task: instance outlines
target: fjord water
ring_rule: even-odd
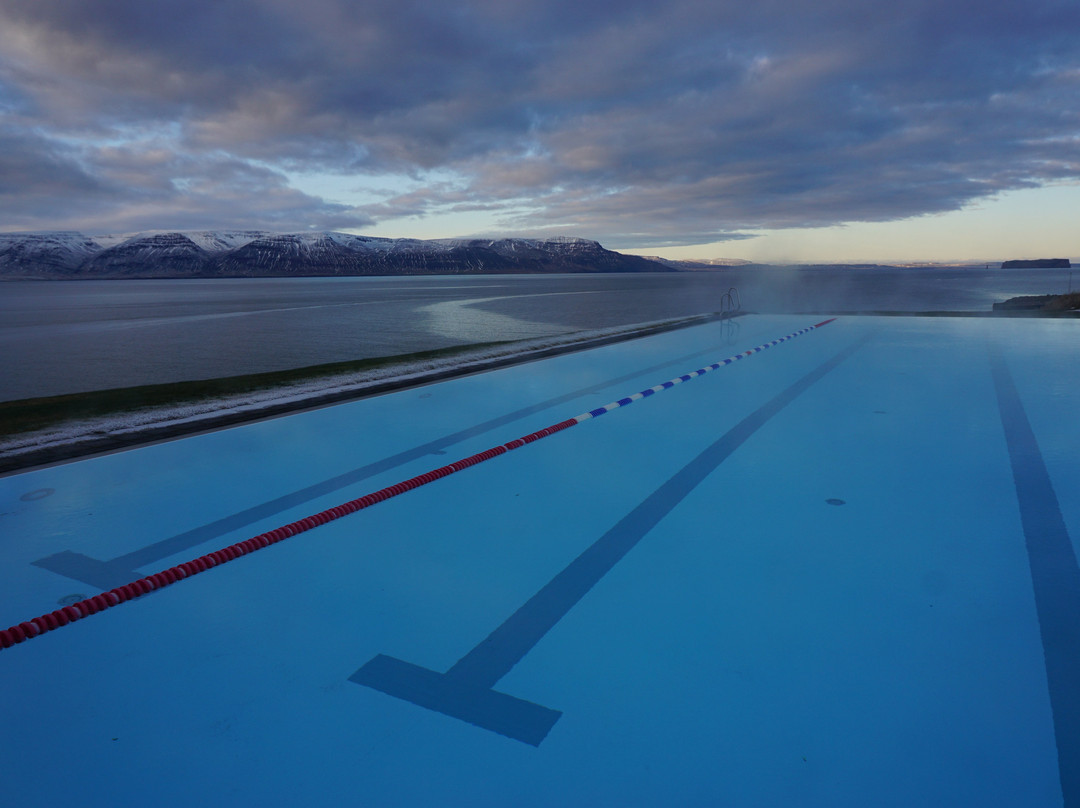
[[[731,269],[718,271],[645,274],[437,276],[354,278],[283,278],[40,282],[20,281],[0,283],[0,401],[138,385],[263,372],[483,342],[539,337],[576,330],[609,327],[717,311],[728,288],[738,288],[744,309],[766,313],[872,311],[990,310],[992,303],[1015,295],[1065,292],[1071,282],[1069,270],[986,270],[967,268],[865,268]]]

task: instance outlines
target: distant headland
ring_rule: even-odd
[[[1002,269],[1048,268],[1071,268],[1071,263],[1069,259],[1059,258],[1051,258],[1047,259],[1017,260],[1004,261],[1001,265]]]

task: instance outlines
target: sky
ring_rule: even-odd
[[[573,235],[595,239],[611,249],[674,258],[737,258],[767,262],[969,261],[1080,256],[1075,216],[1080,210],[1080,4],[1074,0],[652,0],[454,0],[228,0],[0,0],[0,231],[77,230],[91,235],[152,230],[332,230],[390,237],[440,238]]]

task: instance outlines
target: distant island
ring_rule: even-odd
[[[0,279],[99,279],[363,276],[449,274],[676,272],[677,268],[640,257],[607,250],[594,240],[564,237],[548,239],[457,239],[431,240],[379,238],[331,232],[276,234],[259,231],[201,231],[89,237],[77,232],[0,233]]]
[[[1047,268],[1071,268],[1071,263],[1069,259],[1057,258],[1050,259],[1014,260],[1005,261],[1001,264],[1002,269]]]

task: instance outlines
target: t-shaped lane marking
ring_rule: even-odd
[[[677,505],[726,458],[776,414],[865,343],[868,335],[803,377],[732,428],[643,501],[639,505],[560,572],[501,625],[443,674],[387,655],[377,655],[349,677],[350,681],[538,747],[563,713],[492,689],[586,593]]]

